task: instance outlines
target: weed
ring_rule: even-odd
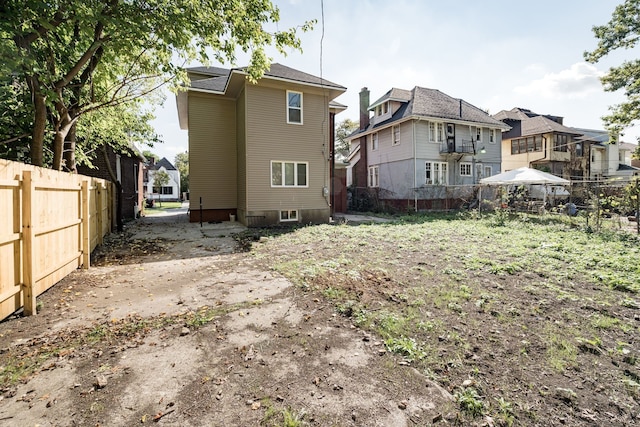
[[[269,401],[266,400],[262,402],[267,408],[260,424],[265,426],[282,427],[299,427],[303,426],[305,413],[304,412],[298,413],[294,412],[290,407],[278,409],[271,405]]]
[[[481,398],[475,389],[471,387],[467,387],[456,393],[455,392],[454,397],[460,408],[462,412],[474,417],[481,416],[484,412],[484,404]]]
[[[498,414],[502,422],[501,425],[512,426],[515,420],[515,416],[512,403],[507,401],[502,397],[494,400],[496,400],[498,404]]]
[[[417,344],[415,339],[403,337],[397,338],[389,338],[385,340],[385,344],[388,350],[390,351],[404,356],[405,359],[409,361],[420,360],[427,356],[426,355],[425,351]]]

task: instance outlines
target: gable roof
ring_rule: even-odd
[[[167,157],[163,157],[163,158],[153,165],[150,169],[153,170],[158,170],[162,167],[163,167],[167,170],[178,170],[165,158]]]

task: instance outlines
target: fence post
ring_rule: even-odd
[[[32,171],[23,171],[22,206],[22,214],[23,254],[22,258],[23,272],[23,288],[24,314],[28,316],[37,314],[36,297],[34,289],[35,283],[34,260],[34,244],[35,236],[33,228],[33,207],[35,188],[32,178]]]
[[[81,197],[82,203],[82,243],[83,269],[88,269],[90,265],[90,235],[89,200],[89,180],[83,180],[82,183]]]

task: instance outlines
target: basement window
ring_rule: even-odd
[[[280,221],[283,222],[291,222],[298,221],[298,211],[296,210],[284,210],[280,211]]]

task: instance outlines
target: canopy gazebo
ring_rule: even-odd
[[[509,171],[479,180],[481,185],[491,186],[528,185],[539,185],[544,186],[544,191],[542,191],[543,198],[542,207],[546,202],[548,192],[548,186],[565,186],[570,184],[570,181],[554,175],[539,170],[526,167],[522,167],[514,170]]]

